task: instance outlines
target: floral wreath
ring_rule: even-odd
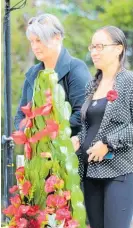
[[[9,228],[42,228],[46,227],[57,228],[84,228],[86,227],[85,223],[86,215],[83,203],[83,195],[80,186],[80,178],[78,174],[78,159],[74,152],[74,149],[70,137],[71,133],[69,121],[71,113],[71,108],[68,102],[65,101],[65,94],[63,88],[57,83],[58,79],[57,75],[54,71],[47,70],[43,71],[40,71],[35,81],[32,103],[31,101],[25,106],[21,107],[21,109],[25,115],[25,117],[20,124],[20,130],[13,133],[12,136],[16,144],[24,144],[24,149],[25,163],[24,167],[18,167],[15,173],[17,184],[8,190],[13,195],[10,199],[11,204],[7,208],[3,210],[3,213],[10,218]]]

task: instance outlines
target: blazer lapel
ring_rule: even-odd
[[[114,117],[115,115],[115,113],[120,104],[119,105],[120,101],[117,99],[113,101],[111,102],[112,101],[108,101],[106,106],[103,118],[98,131],[95,138],[94,139],[92,143],[92,144],[97,141],[102,132],[105,131],[108,126],[109,123],[113,115]],[[118,93],[118,97],[120,92],[121,87],[120,89],[120,84],[118,83],[119,79],[121,76],[122,71],[118,73],[115,79],[114,85],[113,86],[113,90],[116,90]]]

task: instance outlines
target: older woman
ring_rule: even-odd
[[[119,28],[112,26],[108,26],[100,29],[93,35],[91,45],[88,47],[94,64],[97,69],[97,72],[92,82],[88,86],[86,92],[86,98],[82,108],[82,130],[78,136],[71,137],[80,162],[79,169],[80,174],[83,179],[85,202],[87,212],[91,228],[129,228],[133,212],[133,72],[129,71],[124,68],[124,64],[126,49],[127,48],[125,35],[123,33]]]
[[[19,125],[22,119],[25,117],[22,112],[20,108],[21,106],[25,106],[28,102],[32,100],[34,81],[39,71],[45,69],[45,68],[54,69],[58,76],[58,82],[64,87],[66,95],[66,100],[68,100],[72,107],[72,115],[70,121],[72,131],[72,135],[76,135],[80,128],[81,123],[80,122],[80,110],[83,103],[85,91],[85,85],[91,78],[90,74],[86,65],[84,62],[76,58],[72,57],[66,49],[62,46],[64,35],[64,30],[59,20],[54,15],[48,14],[44,14],[37,17],[31,18],[28,24],[26,34],[30,42],[32,50],[36,57],[40,62],[39,64],[32,66],[26,74],[26,78],[24,83],[22,95],[15,119],[15,125],[16,129],[19,129]]]

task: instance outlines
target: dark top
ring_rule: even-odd
[[[88,69],[86,65],[82,60],[75,58],[69,54],[69,53],[63,46],[62,48],[55,68],[55,71],[58,75],[58,83],[64,87],[66,94],[67,99],[71,105],[72,109],[72,114],[70,118],[70,124],[72,131],[72,135],[77,135],[80,129],[81,124],[80,117],[80,110],[82,105],[84,101],[85,93],[85,87],[87,83],[91,80],[91,76]],[[22,95],[20,101],[15,118],[14,122],[16,130],[18,130],[21,120],[25,118],[25,116],[21,110],[21,106],[25,106],[29,102],[32,100],[34,81],[38,74],[40,70],[44,70],[45,66],[41,61],[40,63],[31,67],[26,74],[26,76],[23,87]]]
[[[86,115],[86,121],[87,121],[89,126],[86,137],[81,149],[82,149],[82,151],[84,162],[88,164],[88,154],[86,152],[87,148],[88,150],[90,146],[98,131],[100,127],[100,125],[102,121],[105,110],[106,105],[107,103],[107,99],[105,98],[100,98],[102,99],[92,100],[91,104],[88,109]]]

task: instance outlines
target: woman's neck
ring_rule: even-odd
[[[102,70],[102,78],[105,80],[109,80],[113,79],[120,70],[121,66],[120,67],[120,63],[116,63],[118,64],[114,64],[114,65],[109,67]]]
[[[45,68],[51,69],[55,69],[57,61],[58,61],[59,53],[60,55],[61,48],[57,49],[59,50],[56,49],[56,51],[53,51],[50,57],[46,59],[45,60],[44,62]]]

